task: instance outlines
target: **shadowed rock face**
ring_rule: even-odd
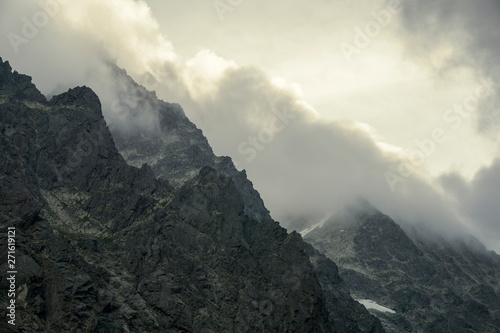
[[[35,86],[31,81],[30,76],[22,75],[16,72],[12,72],[12,69],[9,62],[4,62],[0,59],[0,79],[1,95],[6,96],[10,96],[13,98],[20,100],[34,102],[46,102],[46,98]]]
[[[299,234],[289,234],[266,215],[259,221],[245,212],[246,203],[236,181],[219,170],[204,165],[193,177],[174,188],[166,180],[156,179],[154,171],[147,165],[137,168],[128,165],[116,148],[102,115],[99,99],[89,88],[79,87],[46,101],[31,83],[29,77],[12,72],[8,63],[0,62],[0,228],[16,227],[17,313],[16,330],[30,332],[332,332],[322,293]],[[1,320],[0,331],[7,331],[7,320]],[[8,290],[6,279],[0,281],[0,290]],[[6,254],[6,237],[1,237],[1,248]],[[4,305],[8,295],[1,293],[0,300]],[[6,310],[3,306],[1,314],[6,319]],[[0,269],[7,271],[5,260]]]
[[[306,242],[306,250],[313,265],[314,269],[322,288],[325,298],[326,305],[330,320],[336,332],[342,332],[346,333],[355,332],[359,332],[380,333],[385,332],[380,321],[368,312],[365,307],[353,299],[350,294],[347,286],[344,281],[339,275],[338,268],[336,264]]]
[[[246,172],[237,170],[229,157],[219,157],[215,156],[207,140],[202,133],[185,115],[180,105],[164,102],[157,99],[156,95],[136,83],[122,69],[110,64],[112,79],[120,83],[113,87],[117,96],[123,96],[114,103],[112,112],[119,113],[122,121],[129,123],[134,123],[136,119],[147,118],[155,120],[146,126],[137,126],[131,129],[130,126],[122,126],[118,123],[110,126],[111,131],[119,151],[130,165],[138,167],[146,163],[151,166],[153,171],[157,177],[168,180],[174,187],[178,188],[196,176],[203,167],[208,166],[217,170],[218,174],[231,178],[244,202],[244,209],[246,214],[260,221],[270,217],[269,212],[266,208],[258,192],[253,188],[253,184],[247,179]]]
[[[437,238],[431,240],[415,231],[407,233],[402,229],[389,217],[373,209],[362,209],[338,215],[325,224],[324,228],[312,230],[304,238],[339,266],[340,275],[355,298],[372,300],[379,304],[394,310],[396,314],[373,311],[381,320],[387,332],[500,332],[500,257],[493,252],[489,252],[477,241],[457,240],[453,241]]]

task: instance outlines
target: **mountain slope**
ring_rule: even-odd
[[[304,238],[339,266],[340,273],[355,298],[370,300],[397,312],[393,313],[370,310],[381,319],[387,332],[496,332],[500,330],[500,256],[488,251],[478,242],[467,242],[463,240],[451,241],[440,238],[431,239],[416,232],[411,232],[411,237],[389,217],[372,208],[351,210],[335,216],[322,227],[311,231]]]
[[[0,227],[16,227],[16,258],[18,272],[16,279],[17,327],[8,326],[5,320],[0,321],[0,329],[33,332],[332,332],[322,293],[299,234],[289,234],[267,216],[259,221],[245,213],[245,202],[233,179],[209,167],[202,167],[199,172],[181,186],[173,187],[166,181],[156,179],[153,170],[145,164],[139,169],[128,165],[118,152],[102,115],[99,99],[89,88],[79,87],[46,101],[26,76],[11,72],[10,65],[0,60]],[[0,290],[8,290],[8,281],[2,278]],[[1,238],[0,245],[6,254],[6,238]],[[3,305],[7,300],[7,293],[1,293],[0,298]],[[2,307],[2,316],[6,319],[6,308]],[[0,269],[8,271],[4,262]]]
[[[156,176],[167,180],[175,187],[179,187],[196,176],[203,167],[208,166],[214,168],[220,174],[231,178],[236,186],[245,203],[244,209],[246,214],[260,221],[270,216],[259,194],[247,178],[245,171],[238,171],[229,157],[216,157],[203,134],[185,115],[180,105],[164,102],[158,99],[154,93],[137,84],[126,72],[115,65],[109,64],[112,82],[120,82],[113,86],[114,94],[118,97],[112,108],[111,112],[118,113],[119,117],[114,114],[114,122],[110,127],[118,149],[129,164],[138,167],[144,164],[150,165]],[[146,126],[135,126],[131,129],[131,124],[142,122],[147,122]]]
[[[368,312],[363,305],[355,301],[351,296],[347,286],[339,274],[337,265],[309,244],[306,243],[306,250],[312,263],[325,297],[326,307],[329,314],[330,321],[337,332],[349,333],[354,332],[380,333],[385,332],[379,320]]]
[[[238,172],[229,157],[216,157],[201,131],[185,117],[183,110],[179,105],[166,103],[157,99],[155,94],[138,85],[122,69],[110,64],[112,79],[121,83],[115,86],[115,94],[121,97],[118,104],[113,106],[115,112],[120,113],[120,121],[124,121],[128,125],[111,126],[111,130],[120,151],[130,164],[138,166],[142,163],[150,164],[158,177],[168,180],[177,187],[187,183],[202,169],[208,166],[214,168],[217,174],[231,178],[244,203],[244,212],[259,221],[269,218],[269,213],[256,190],[246,176],[245,171]],[[306,252],[313,263],[314,271],[320,280],[322,289],[327,301],[327,308],[332,326],[337,332],[383,332],[380,321],[369,313],[363,306],[353,300],[339,275],[335,264],[323,256],[306,243]],[[133,125],[139,117],[157,119],[157,123],[152,126],[136,126],[130,130],[130,121]],[[290,276],[291,282],[297,278]]]

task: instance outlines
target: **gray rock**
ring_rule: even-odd
[[[305,239],[339,266],[340,275],[355,298],[372,300],[383,306],[395,310],[395,314],[371,310],[382,322],[387,332],[495,332],[500,331],[500,284],[498,278],[500,274],[500,256],[492,252],[488,252],[477,240],[458,239],[453,241],[437,237],[422,236],[422,231],[415,229],[407,233],[389,217],[373,209],[356,208],[332,218],[323,228],[314,230],[306,235]]]
[[[0,331],[39,332],[332,332],[323,294],[299,234],[289,234],[267,215],[259,219],[247,212],[248,202],[238,183],[247,179],[241,172],[228,177],[232,169],[228,160],[219,160],[220,170],[199,163],[199,172],[174,188],[168,181],[155,178],[154,168],[144,165],[139,168],[128,165],[117,149],[102,115],[99,99],[88,87],[75,88],[46,102],[17,74],[11,72],[8,64],[2,63],[0,115],[0,228],[16,227],[17,285],[17,327],[9,327],[5,320],[0,321]],[[6,254],[6,237],[1,237],[0,248]],[[0,281],[0,290],[7,290],[7,280]],[[7,294],[1,293],[0,302],[5,305]],[[186,152],[191,148],[181,146],[180,150]],[[6,307],[0,313],[6,319]]]
[[[342,332],[346,333],[355,332],[363,332],[378,333],[385,332],[380,321],[374,316],[370,314],[366,308],[351,297],[349,290],[343,279],[340,277],[338,268],[336,264],[318,251],[311,245],[306,243],[306,249],[314,268],[316,274],[321,285],[326,301],[327,310],[329,314],[330,320],[336,332]]]
[[[110,128],[118,149],[130,165],[138,167],[144,164],[150,165],[156,176],[168,180],[174,187],[178,188],[196,176],[203,167],[208,166],[216,169],[219,174],[230,177],[234,182],[245,204],[245,213],[260,221],[270,216],[259,194],[248,179],[245,172],[237,170],[229,157],[219,157],[215,156],[207,140],[202,133],[185,115],[180,105],[161,101],[157,99],[156,95],[136,83],[122,69],[110,64],[114,80],[121,83],[115,86],[117,96],[125,96],[115,106],[119,111],[123,120],[128,125],[113,124]],[[131,129],[129,124],[140,118],[145,112],[149,118],[158,119],[158,126],[135,127]]]

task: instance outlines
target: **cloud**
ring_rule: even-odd
[[[162,63],[175,60],[176,56],[171,43],[166,37],[159,33],[159,25],[153,17],[150,9],[145,1],[119,0],[100,1],[96,0],[87,0],[85,1],[75,1],[62,9],[64,20],[69,27],[84,34],[95,43],[102,44],[104,48],[111,57],[116,58],[119,66],[126,68],[134,74],[138,74],[143,71],[152,71],[156,63]]]
[[[408,56],[418,60],[439,71],[441,74],[465,67],[473,68],[479,77],[489,77],[498,83],[496,79],[500,73],[500,46],[497,41],[500,33],[500,22],[498,18],[500,14],[500,3],[495,0],[485,0],[478,3],[465,0],[452,0],[434,1],[428,0],[418,1],[403,0],[402,27]],[[492,130],[500,124],[500,96],[498,92],[482,104],[478,121],[478,131],[485,132]]]
[[[199,100],[199,107],[185,111],[205,132],[216,153],[231,156],[238,166],[247,170],[249,177],[254,183],[274,217],[287,227],[298,227],[297,220],[306,220],[310,223],[316,223],[324,217],[337,211],[359,197],[365,198],[403,224],[410,225],[417,223],[437,232],[450,235],[470,232],[470,228],[463,221],[449,202],[421,176],[424,171],[415,166],[416,172],[397,184],[397,190],[393,192],[385,176],[387,172],[395,172],[402,161],[399,156],[389,151],[383,151],[374,139],[376,135],[365,125],[347,121],[325,121],[303,101],[293,86],[273,83],[273,79],[260,70],[250,67],[238,67],[226,70],[216,83],[218,90]]]
[[[454,199],[456,205],[460,212],[466,216],[479,234],[485,239],[488,245],[492,247],[498,247],[498,239],[500,239],[500,207],[498,204],[498,199],[500,195],[500,160],[496,160],[491,166],[483,168],[478,172],[472,181],[468,182],[456,173],[450,173],[442,176],[440,179],[442,185]]]
[[[216,84],[225,71],[231,68],[236,68],[237,66],[235,62],[226,60],[218,56],[213,52],[209,50],[203,50],[195,55],[195,57],[187,61],[183,74],[183,78],[190,89],[191,94],[194,99],[201,99],[205,96],[208,96],[216,92],[217,88]]]
[[[33,75],[36,84],[48,95],[60,92],[76,85],[89,85],[100,95],[106,119],[128,130],[155,130],[155,105],[143,105],[140,117],[130,117],[129,107],[136,105],[133,94],[121,94],[128,89],[120,82],[115,82],[109,64],[115,62],[124,68],[136,81],[157,92],[158,96],[167,101],[181,103],[189,117],[204,131],[216,153],[231,156],[237,163],[239,168],[245,168],[274,217],[289,227],[299,218],[306,218],[310,224],[340,209],[352,200],[362,196],[386,213],[408,225],[418,223],[448,235],[471,230],[453,202],[431,184],[423,169],[415,167],[412,173],[399,184],[395,193],[388,184],[385,174],[396,170],[403,160],[394,152],[398,149],[384,150],[369,126],[351,121],[326,121],[302,98],[300,85],[279,79],[251,66],[241,66],[206,49],[199,50],[192,58],[183,58],[176,54],[172,44],[162,32],[146,2],[129,0],[98,1],[94,0],[80,0],[61,5],[57,13],[25,44],[19,45],[19,53],[15,52],[7,38],[1,39],[0,46],[6,53],[3,57],[11,61],[15,69]],[[24,3],[11,1],[1,12],[0,26],[4,36],[10,31],[22,33],[23,17],[31,17],[42,9],[36,2]]]
[[[122,0],[101,1],[91,0],[45,0],[41,1],[18,2],[9,1],[5,11],[1,11],[1,34],[7,36],[18,36],[23,43],[12,43],[12,39],[6,38],[0,39],[0,47],[3,51],[2,57],[11,61],[13,68],[30,75],[39,89],[49,97],[76,86],[87,85],[94,89],[100,97],[105,117],[109,123],[119,124],[126,132],[135,129],[156,131],[158,123],[153,101],[147,105],[140,105],[142,112],[139,116],[132,116],[131,107],[138,107],[135,91],[131,92],[126,83],[118,80],[124,76],[115,74],[113,64],[123,67],[138,82],[143,85],[154,84],[161,80],[164,86],[175,96],[184,96],[187,92],[180,77],[181,73],[172,44],[159,31],[159,25],[153,17],[149,7],[144,1]],[[45,17],[46,21],[38,21],[37,17]]]
[[[438,73],[446,75],[451,72],[463,68],[472,68],[478,77],[489,78],[495,82],[494,88],[496,92],[480,104],[476,130],[498,144],[498,128],[500,124],[500,97],[497,78],[500,73],[500,46],[497,41],[500,30],[500,2],[493,0],[485,0],[477,3],[465,0],[423,1],[413,1],[403,0],[402,32],[408,56],[437,70]],[[469,220],[490,247],[499,248],[498,241],[500,237],[500,211],[496,200],[500,195],[500,163],[497,158],[489,167],[484,167],[469,181],[457,172],[449,172],[439,178],[441,185],[454,200],[457,209],[464,218]]]

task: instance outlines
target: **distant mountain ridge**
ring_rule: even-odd
[[[487,251],[478,241],[459,240],[451,241],[440,238],[432,240],[420,235],[418,231],[407,233],[389,217],[372,208],[365,208],[353,209],[335,216],[325,223],[323,227],[314,229],[305,235],[304,239],[338,265],[340,274],[353,296],[358,299],[367,299],[394,310],[396,314],[370,310],[381,319],[386,332],[500,332],[500,256],[491,251]]]

